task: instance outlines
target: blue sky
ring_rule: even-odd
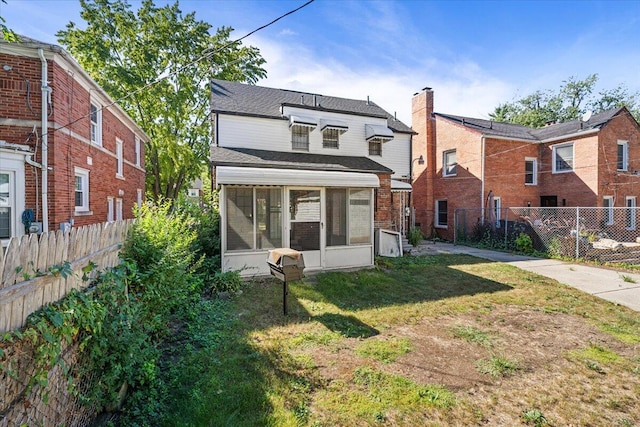
[[[592,73],[600,75],[597,90],[610,89],[624,83],[631,91],[640,91],[640,0],[613,1],[359,1],[317,0],[309,6],[245,40],[244,43],[258,47],[267,61],[268,77],[257,84],[357,99],[371,99],[410,125],[411,96],[427,85],[435,90],[435,111],[484,118],[501,102],[506,102],[540,89],[555,89],[570,76],[581,79]],[[303,4],[304,0],[295,1],[243,0],[181,0],[180,5],[184,13],[196,11],[196,17],[209,23],[214,27],[230,26],[235,29],[231,36],[236,38]],[[47,42],[56,43],[55,33],[71,21],[81,25],[79,1],[73,0],[8,0],[6,4],[0,3],[0,13],[16,32]],[[166,4],[166,0],[155,0],[157,5]],[[136,9],[140,2],[129,1]]]

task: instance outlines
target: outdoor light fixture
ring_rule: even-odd
[[[5,64],[4,66],[3,64],[3,70],[8,72],[11,71],[12,71],[12,67],[9,65]]]

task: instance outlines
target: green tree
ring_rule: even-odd
[[[10,42],[18,42],[19,40],[19,36],[12,30],[5,25],[6,20],[0,15],[0,30],[2,34],[2,37],[5,41]],[[7,4],[7,0],[0,0],[1,3]]]
[[[613,108],[626,106],[635,118],[640,121],[640,94],[630,92],[623,84],[613,89],[600,91],[597,96],[592,95],[598,79],[597,74],[592,74],[581,80],[576,80],[573,76],[564,81],[557,92],[551,91],[537,91],[532,94],[517,100],[498,105],[489,115],[492,120],[519,124],[530,127],[538,128],[550,123],[558,123],[578,119],[587,111],[598,113]]]
[[[229,39],[233,28],[223,26],[211,35],[209,23],[196,20],[195,13],[182,14],[178,2],[158,8],[152,0],[145,0],[138,11],[134,12],[127,0],[81,0],[81,16],[87,25],[83,30],[71,21],[63,31],[57,33],[58,40],[78,61],[97,83],[103,87],[143,129],[151,139],[146,145],[147,190],[156,200],[163,198],[175,199],[183,186],[199,176],[208,163],[210,132],[209,101],[209,83],[211,78],[215,78],[253,83],[267,74],[262,66],[265,62],[257,48],[245,46]]]

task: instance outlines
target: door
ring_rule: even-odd
[[[322,226],[321,215],[321,190],[317,189],[289,189],[289,247],[302,252],[304,257],[305,264],[305,268],[319,268],[322,266],[321,247]]]

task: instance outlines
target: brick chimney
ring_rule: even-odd
[[[432,233],[431,225],[434,220],[433,178],[435,174],[435,120],[433,116],[434,93],[430,87],[424,87],[421,92],[414,94],[412,101],[412,128],[416,133],[412,138],[412,161],[413,189],[412,194],[414,207],[416,211],[416,224],[420,223],[420,228],[425,236],[430,237]],[[422,155],[425,161],[424,165],[419,165],[417,159]]]

